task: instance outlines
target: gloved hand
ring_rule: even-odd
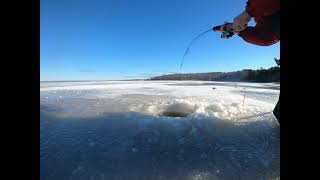
[[[212,31],[213,30],[215,32],[231,32],[233,31],[232,24],[232,23],[225,22],[223,25],[213,27]]]
[[[234,34],[232,28],[232,23],[225,22],[223,25],[213,27],[212,30],[215,32],[222,32],[221,38],[223,38],[227,39],[233,36]]]

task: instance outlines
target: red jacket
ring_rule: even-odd
[[[247,13],[253,17],[256,23],[255,27],[248,27],[239,33],[239,36],[247,42],[257,45],[263,46],[267,46],[272,45],[276,43],[280,40],[280,0],[248,0],[246,8]]]

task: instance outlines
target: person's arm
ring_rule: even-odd
[[[263,16],[267,16],[272,14],[280,10],[280,0],[248,0],[247,2],[246,9],[243,14],[247,14],[248,17],[254,17],[257,23],[255,27],[247,27],[239,30],[237,34],[243,39],[247,42],[256,45],[265,46],[269,46],[274,44],[278,42],[278,38],[275,32],[271,29],[271,25],[262,18]],[[234,19],[234,27],[238,27],[237,24],[245,24],[246,22],[247,21],[241,22],[243,21],[240,15]]]
[[[240,37],[247,42],[255,45],[264,46],[269,46],[274,44],[278,42],[278,39],[276,35],[271,29],[267,28],[262,28],[258,26],[254,27],[248,27],[239,33],[238,32],[239,37]]]
[[[228,29],[236,34],[240,33],[239,32],[245,30],[249,22],[252,18],[260,18],[264,16],[268,16],[277,12],[280,11],[280,0],[248,0],[244,11],[243,11],[236,17],[233,20],[232,26],[227,27],[223,27],[227,29]]]
[[[279,11],[280,11],[280,0],[248,0],[247,3],[245,11],[252,17],[258,17],[267,16]]]

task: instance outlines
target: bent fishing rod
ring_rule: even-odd
[[[196,40],[205,34],[211,31],[216,32],[220,32],[222,33],[221,36],[222,39],[227,39],[233,36],[234,34],[233,32],[229,31],[225,28],[227,26],[225,25],[230,23],[226,23],[225,24],[217,26],[216,26],[205,31],[200,34],[191,41],[187,48],[187,49],[184,54],[180,65],[180,68],[181,70],[185,57],[189,52],[190,47],[191,47]]]

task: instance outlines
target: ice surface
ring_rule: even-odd
[[[279,94],[279,84],[271,83],[249,83],[186,81],[92,81],[88,82],[40,82],[40,164],[41,179],[140,179],[272,179],[280,176],[280,130],[278,122],[272,114],[245,119],[248,117],[273,110]]]

